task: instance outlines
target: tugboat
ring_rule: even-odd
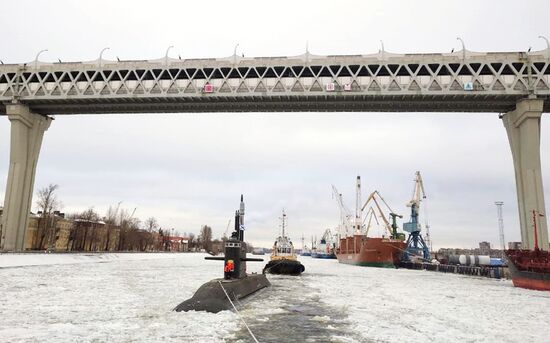
[[[204,311],[214,313],[230,309],[234,306],[233,301],[245,298],[262,289],[270,286],[270,282],[266,278],[265,274],[246,274],[246,261],[263,261],[263,259],[246,257],[247,246],[244,240],[244,205],[243,196],[241,195],[240,209],[236,211],[235,218],[235,229],[230,238],[225,242],[224,257],[204,257],[208,260],[213,260],[224,261],[224,277],[212,280],[202,285],[191,298],[181,303],[173,309],[176,311]]]
[[[534,241],[535,245],[534,250],[513,250],[515,249],[506,250],[505,253],[508,259],[508,265],[514,286],[517,287],[545,291],[550,291],[550,252],[539,249],[538,242],[536,220],[536,211],[533,210]]]
[[[283,211],[281,219],[282,223],[282,236],[277,237],[272,250],[271,259],[268,264],[264,267],[263,271],[264,273],[294,275],[299,275],[306,270],[305,268],[298,260],[292,243],[285,233],[286,221],[286,213]]]

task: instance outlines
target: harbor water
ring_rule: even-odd
[[[221,262],[204,260],[204,254],[2,254],[0,261],[0,342],[15,342],[254,342],[238,315],[243,318],[259,342],[546,342],[550,342],[550,329],[547,323],[550,316],[550,293],[516,288],[509,281],[417,270],[369,268],[338,264],[336,260],[299,257],[306,270],[301,276],[269,275],[272,287],[263,290],[239,304],[239,315],[232,311],[223,311],[216,314],[201,312],[172,312],[174,306],[191,297],[200,285],[222,274]],[[260,272],[265,263],[248,263],[249,272]]]

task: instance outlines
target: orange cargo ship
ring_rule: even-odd
[[[400,259],[402,253],[406,247],[406,243],[402,240],[398,239],[374,237],[368,237],[363,234],[356,235],[340,239],[339,246],[336,251],[337,260],[341,263],[364,266],[395,268]]]

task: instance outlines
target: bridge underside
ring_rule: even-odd
[[[520,95],[459,94],[442,96],[413,94],[409,95],[353,95],[349,94],[341,95],[300,95],[288,94],[267,96],[263,93],[256,96],[223,96],[142,98],[138,97],[93,99],[26,100],[24,102],[32,112],[47,115],[76,114],[142,113],[186,113],[209,112],[491,112],[502,113],[514,110],[517,101],[525,97]],[[544,111],[550,111],[550,97],[542,97],[544,101]],[[6,114],[6,105],[0,105],[0,114]]]

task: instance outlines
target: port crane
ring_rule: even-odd
[[[346,238],[349,234],[349,230],[352,217],[350,210],[347,208],[343,202],[342,194],[340,193],[334,185],[332,185],[333,194],[333,198],[336,199],[337,203],[340,213],[340,222],[338,228],[338,234],[341,235],[344,233]],[[337,240],[339,241],[340,236]]]
[[[404,240],[404,236],[402,233],[398,233],[397,230],[396,218],[402,218],[402,216],[395,213],[376,189],[370,194],[365,203],[360,210],[362,211],[370,205],[370,207],[365,218],[369,217],[369,222],[367,228],[367,234],[370,227],[371,222],[373,215],[378,224],[377,214],[382,219],[383,225],[389,233],[392,239],[399,239]],[[390,221],[385,214],[380,202],[384,205],[389,213],[389,217],[391,217],[392,222],[390,225]],[[373,207],[372,202],[374,205]]]
[[[336,246],[334,242],[334,237],[330,229],[326,229],[320,241],[321,246],[323,243],[325,246],[325,251],[322,253],[326,253],[328,254],[333,253],[333,252],[336,248]]]
[[[411,257],[418,256],[425,260],[430,260],[430,252],[429,247],[424,240],[421,234],[421,225],[418,219],[419,215],[420,205],[423,199],[426,199],[423,182],[420,172],[416,170],[415,177],[415,184],[411,200],[407,203],[407,207],[411,207],[411,214],[410,221],[403,224],[403,230],[410,233],[407,242],[407,246],[403,258],[410,261]],[[426,225],[427,229],[428,225]]]
[[[380,225],[380,223],[372,206],[370,206],[366,213],[366,214],[363,221],[363,225],[365,228],[365,235],[368,236],[368,233],[371,227],[372,219],[374,219],[377,225]],[[367,225],[365,226],[364,224],[367,220],[368,219]]]

